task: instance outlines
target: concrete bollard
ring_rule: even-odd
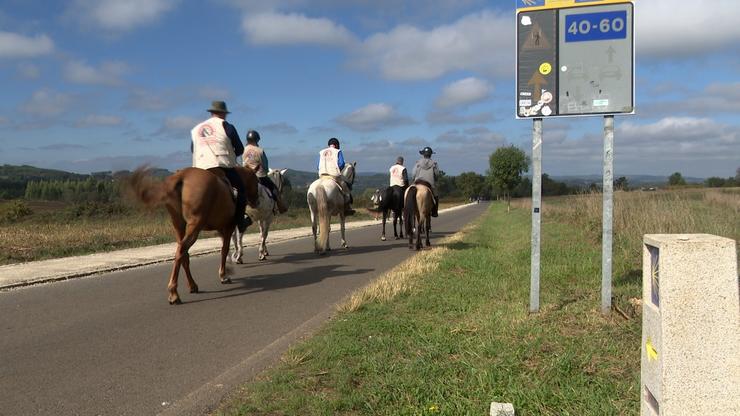
[[[640,414],[646,416],[713,415],[740,415],[740,299],[738,291],[737,257],[735,240],[706,234],[649,234],[644,236],[643,255],[643,310],[641,356],[641,397]]]

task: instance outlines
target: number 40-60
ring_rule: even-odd
[[[625,23],[624,19],[620,18],[615,18],[612,20],[606,18],[601,20],[598,26],[592,23],[588,20],[582,20],[579,22],[573,22],[569,27],[567,31],[573,35],[582,34],[588,34],[593,29],[598,28],[601,33],[608,33],[609,31],[620,32],[624,29]]]

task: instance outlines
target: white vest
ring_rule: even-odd
[[[225,131],[223,124],[224,120],[217,117],[212,117],[194,127],[191,131],[191,135],[193,146],[193,167],[205,169],[216,167],[221,167],[232,168],[237,166],[235,153],[230,140]]]
[[[337,177],[341,176],[341,172],[338,166],[338,159],[339,149],[329,147],[319,152],[319,175],[329,175],[333,177]]]
[[[253,170],[255,170],[259,164],[259,170],[255,171],[257,177],[266,177],[267,173],[264,166],[262,165],[262,161],[263,149],[257,146],[250,144],[248,144],[245,148],[243,155],[243,165],[250,168]]]
[[[403,173],[407,169],[403,166],[398,164],[394,164],[389,170],[390,174],[390,186],[398,186],[402,187],[405,186]]]

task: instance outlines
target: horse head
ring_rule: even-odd
[[[351,163],[346,164],[342,172],[342,176],[344,177],[345,182],[349,184],[350,186],[353,184],[355,177],[355,170],[357,162],[356,161]]]
[[[282,194],[283,187],[285,181],[284,176],[288,169],[274,169],[270,168],[267,175],[272,181],[275,184],[278,194]]]
[[[375,207],[379,206],[382,199],[381,189],[375,189],[374,193],[373,194],[370,198],[372,202]]]

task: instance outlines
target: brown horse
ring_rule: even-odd
[[[424,231],[426,247],[430,246],[431,213],[434,202],[432,192],[430,188],[424,184],[417,182],[406,190],[404,201],[404,208],[403,215],[407,234],[409,238],[409,249],[414,249],[419,250],[422,248],[421,235]],[[416,244],[413,243],[414,234],[413,229],[416,228]]]
[[[222,239],[221,258],[219,270],[219,277],[223,285],[232,281],[226,276],[225,264],[229,249],[230,238],[236,226],[234,213],[235,205],[231,187],[220,169],[211,171],[197,168],[187,168],[176,172],[162,181],[153,180],[148,169],[140,166],[129,179],[129,184],[138,200],[152,208],[164,205],[169,213],[176,234],[177,246],[173,267],[168,284],[169,304],[181,304],[177,290],[177,284],[180,265],[184,269],[187,279],[190,293],[198,293],[198,287],[192,277],[188,251],[197,239],[200,231],[216,230]],[[237,170],[245,186],[247,202],[252,207],[258,206],[258,183],[256,175],[251,169],[238,167]]]

